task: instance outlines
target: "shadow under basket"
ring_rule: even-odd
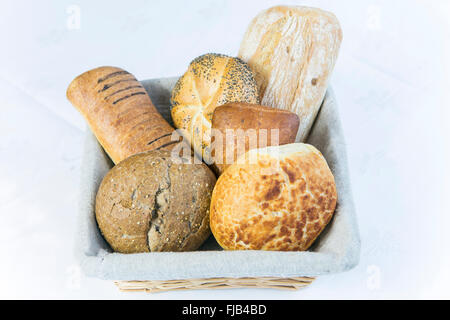
[[[113,280],[120,290],[129,292],[134,291],[157,292],[172,290],[241,288],[265,288],[295,290],[308,286],[318,276],[347,271],[358,264],[360,252],[360,242],[348,173],[345,143],[341,128],[337,105],[331,88],[329,88],[308,138],[307,142],[320,150],[326,159],[335,178],[338,195],[338,200],[334,217],[309,250],[301,252],[261,251],[253,250],[223,251],[212,236],[195,252],[156,252],[132,254],[114,253],[100,234],[95,218],[95,196],[104,175],[112,168],[113,164],[89,129],[86,130],[79,201],[79,216],[76,249],[77,258],[84,273],[89,276],[107,280]],[[142,82],[156,107],[166,120],[172,124],[170,113],[170,94],[178,78],[150,79]]]

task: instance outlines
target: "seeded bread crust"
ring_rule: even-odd
[[[215,177],[211,170],[204,164],[184,164],[176,163],[172,160],[170,151],[164,150],[154,150],[129,157],[111,169],[104,178],[97,193],[95,208],[98,225],[105,239],[115,252],[132,253],[162,251],[190,251],[195,250],[210,236],[209,219],[209,208],[211,196],[215,182]]]
[[[182,130],[182,134],[190,143],[196,153],[204,159],[207,163],[211,162],[210,145],[212,117],[215,107],[232,102],[240,102],[255,103],[259,102],[256,82],[252,71],[246,63],[239,59],[220,54],[209,53],[196,58],[190,64],[187,71],[178,81],[173,90],[171,98],[171,113],[175,126]]]

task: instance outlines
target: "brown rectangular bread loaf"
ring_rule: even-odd
[[[100,143],[113,161],[117,163],[130,156],[140,152],[157,149],[171,149],[177,142],[170,139],[174,130],[159,113],[154,106],[144,87],[132,74],[122,69],[114,67],[100,67],[81,74],[72,81],[67,90],[67,98],[79,111],[84,117]]]
[[[248,103],[237,102],[235,103],[230,103],[217,107],[214,111],[212,121],[213,148],[214,168],[219,175],[241,155],[251,149],[269,146],[282,145],[295,142],[299,124],[299,119],[297,115],[289,111]],[[221,141],[217,141],[219,134]],[[250,139],[256,140],[251,143]]]
[[[327,88],[329,78],[336,61],[342,38],[342,33],[340,25],[334,14],[319,9],[299,6],[277,6],[263,11],[252,20],[242,40],[238,56],[250,65],[255,74],[260,96],[260,104],[292,111],[300,116],[300,124],[297,136],[297,141],[305,141],[319,109]]]

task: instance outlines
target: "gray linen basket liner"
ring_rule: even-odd
[[[197,252],[160,252],[133,254],[122,254],[113,252],[103,238],[97,226],[94,211],[96,192],[105,174],[113,164],[88,128],[86,134],[79,201],[79,221],[77,236],[76,253],[83,271],[87,276],[110,280],[168,280],[229,277],[233,278],[250,277],[310,277],[346,271],[354,267],[359,262],[360,242],[348,172],[345,144],[333,91],[329,88],[307,142],[318,148],[324,155],[335,177],[338,194],[338,203],[334,217],[309,251],[303,252],[251,251],[223,251],[211,236]],[[155,105],[164,117],[171,123],[169,100],[171,92],[177,78],[162,78],[142,82]]]

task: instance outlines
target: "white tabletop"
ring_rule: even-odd
[[[112,282],[85,277],[80,271],[73,253],[84,124],[84,120],[64,97],[67,85],[77,75],[91,68],[106,65],[122,67],[142,79],[181,75],[192,59],[204,53],[213,52],[236,55],[244,32],[251,18],[263,9],[276,5],[279,1],[228,1],[86,1],[2,1],[0,5],[0,38],[2,42],[0,53],[0,153],[0,298],[20,298],[227,299],[444,298],[450,298],[449,218],[450,214],[449,134],[450,16],[450,1],[286,1],[286,4],[310,5],[334,12],[342,24],[344,39],[332,81],[339,105],[347,144],[352,182],[362,241],[361,262],[356,268],[346,273],[320,277],[309,288],[292,293],[266,289],[245,289],[175,292],[155,294],[120,293]]]

